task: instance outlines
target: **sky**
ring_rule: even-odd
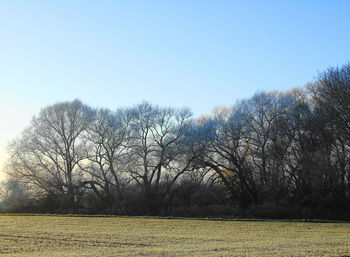
[[[240,99],[252,96],[256,91],[285,90],[302,86],[314,79],[317,74],[331,66],[339,66],[350,61],[350,1],[343,0],[315,1],[227,1],[221,0],[135,1],[43,0],[0,0],[0,118],[0,171],[6,160],[6,147],[9,142],[20,135],[22,130],[29,125],[32,116],[38,113],[40,109],[60,101],[66,101],[78,98],[88,105],[113,109],[137,104],[145,100],[162,106],[189,107],[196,116],[208,114],[217,106],[230,106]]]

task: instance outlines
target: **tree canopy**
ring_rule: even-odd
[[[53,210],[119,213],[172,215],[182,208],[229,206],[243,210],[265,205],[284,206],[289,205],[324,211],[331,209],[344,213],[350,207],[350,64],[337,68],[331,68],[322,73],[304,88],[299,88],[284,92],[259,92],[227,108],[216,109],[212,114],[195,119],[189,110],[157,106],[146,102],[129,108],[113,110],[92,108],[77,100],[59,103],[44,108],[33,120],[20,137],[9,145],[10,156],[7,168],[8,180],[14,182],[11,192],[19,187],[21,194],[31,199],[44,209],[49,206]],[[50,206],[47,201],[55,203]]]

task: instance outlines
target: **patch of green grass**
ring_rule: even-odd
[[[350,255],[350,223],[317,223],[301,222],[233,221],[182,219],[164,219],[139,217],[135,218],[121,217],[83,217],[62,215],[58,216],[54,215],[21,215],[15,216],[3,214],[0,218],[0,256],[7,256],[343,256]]]

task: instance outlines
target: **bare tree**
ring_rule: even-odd
[[[214,169],[219,179],[229,190],[232,198],[239,201],[241,207],[245,207],[251,204],[256,204],[273,199],[281,199],[283,194],[287,194],[287,187],[288,181],[285,176],[286,171],[286,161],[293,139],[290,134],[289,117],[294,107],[291,97],[277,92],[273,92],[265,93],[256,93],[252,98],[240,101],[230,109],[217,110],[214,115],[202,124],[202,126],[209,128],[209,132],[200,132],[204,135],[204,142],[202,148],[206,152],[202,157],[204,164]]]
[[[241,118],[247,131],[246,136],[247,141],[249,158],[251,165],[255,172],[256,181],[259,188],[259,194],[262,199],[271,200],[274,198],[280,198],[283,193],[284,183],[285,164],[284,162],[293,138],[289,137],[288,124],[291,112],[293,108],[293,102],[292,98],[276,91],[266,93],[264,92],[255,94],[252,98],[239,102],[239,111],[241,114]]]
[[[323,191],[328,191],[330,195],[338,194],[340,199],[345,199],[346,194],[350,193],[350,153],[350,89],[350,63],[338,68],[331,68],[320,74],[315,82],[309,85],[309,89],[312,94],[312,97],[315,108],[315,112],[320,129],[319,129],[322,145],[324,150],[322,159],[326,160],[327,166],[322,169],[323,173],[322,175],[325,179],[323,188],[329,188]],[[338,202],[343,201],[338,199]]]
[[[130,182],[130,178],[125,175],[125,157],[128,152],[128,145],[130,130],[130,121],[131,117],[130,112],[121,109],[114,112],[104,109],[99,109],[94,116],[94,121],[90,123],[85,134],[86,144],[86,155],[89,162],[84,165],[83,169],[90,175],[91,179],[90,183],[86,182],[105,203],[108,208],[115,206],[120,209],[123,203],[123,188]]]
[[[229,190],[232,200],[237,200],[242,208],[258,201],[258,197],[252,171],[247,160],[249,147],[248,149],[246,134],[247,132],[242,121],[241,114],[236,107],[224,110],[216,110],[213,116],[198,123],[198,130],[201,140],[198,140],[202,152],[196,155],[201,158],[202,164],[212,169],[217,174],[219,179],[225,186]]]
[[[66,205],[72,208],[76,202],[83,178],[83,175],[79,165],[85,158],[81,136],[83,132],[91,122],[91,109],[76,99],[72,102],[66,102],[60,103],[44,108],[37,117],[33,118],[30,126],[24,132],[20,138],[12,143],[9,147],[10,151],[9,175],[16,178],[20,181],[40,191],[45,191],[46,193],[65,196],[66,200]]]
[[[141,188],[144,194],[145,204],[150,211],[160,205],[169,194],[176,181],[185,173],[193,170],[192,162],[194,157],[188,154],[189,141],[187,137],[186,130],[189,126],[191,121],[191,113],[186,109],[179,110],[168,108],[160,108],[147,103],[143,103],[132,109],[133,117],[131,121],[131,126],[132,132],[129,145],[130,149],[127,161],[127,169],[130,175]]]

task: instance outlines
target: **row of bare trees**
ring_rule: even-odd
[[[110,211],[114,213],[126,213],[137,205],[143,206],[141,213],[156,214],[182,204],[186,205],[189,195],[195,195],[199,203],[201,197],[208,198],[208,191],[217,194],[209,204],[229,204],[243,209],[268,203],[279,205],[294,204],[316,208],[329,208],[346,209],[350,204],[350,64],[339,68],[330,68],[304,89],[296,89],[286,92],[260,92],[248,99],[238,101],[233,107],[217,109],[210,115],[195,120],[188,109],[164,108],[147,103],[114,111],[103,109],[94,109],[85,105],[78,100],[56,104],[45,108],[35,117],[22,135],[9,146],[10,155],[7,171],[9,181],[16,181],[35,199],[48,198],[59,203],[56,207],[66,209],[89,208]]]
[[[103,109],[93,109],[83,104],[78,100],[71,102],[59,103],[42,110],[38,117],[34,117],[31,124],[24,132],[21,137],[10,145],[10,157],[8,172],[11,179],[19,181],[27,186],[36,195],[49,195],[62,199],[68,207],[78,206],[87,190],[92,192],[108,207],[112,207],[119,211],[124,205],[124,193],[128,184],[142,191],[144,204],[149,208],[154,208],[154,204],[164,203],[171,195],[172,189],[179,179],[194,170],[194,157],[191,151],[192,142],[188,132],[193,123],[190,111],[186,109],[161,108],[148,103],[144,103],[128,109],[121,109],[114,112]]]

